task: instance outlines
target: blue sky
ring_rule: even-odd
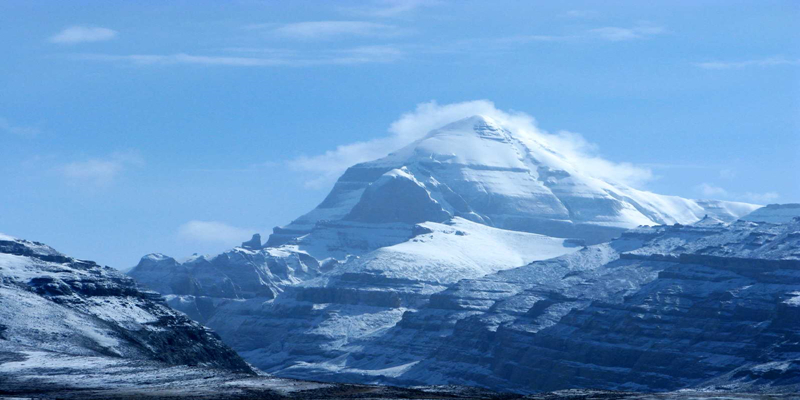
[[[363,157],[356,143],[392,138],[391,123],[425,103],[448,104],[487,99],[499,110],[524,112],[534,117],[542,130],[576,132],[593,145],[591,152],[615,163],[629,163],[650,177],[636,185],[663,194],[767,203],[800,201],[800,28],[800,1],[539,2],[529,1],[442,1],[288,2],[251,0],[226,2],[206,1],[139,2],[87,1],[53,2],[0,1],[0,232],[47,243],[66,253],[116,267],[131,267],[145,253],[160,252],[175,256],[222,251],[257,230],[263,235],[314,207],[325,196],[340,168]]]

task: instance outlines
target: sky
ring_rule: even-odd
[[[221,252],[259,232],[264,236],[318,205],[346,166],[380,156],[424,133],[413,130],[472,109],[526,116],[541,130],[566,137],[639,188],[670,195],[765,203],[800,202],[800,2],[794,1],[460,1],[385,0],[350,2],[289,1],[0,1],[0,232],[49,244],[66,254],[123,269],[134,266],[144,254],[159,252],[177,257]]]

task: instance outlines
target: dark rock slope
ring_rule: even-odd
[[[635,229],[609,244],[589,247],[578,253],[473,280],[464,280],[433,298],[427,309],[405,316],[384,342],[391,343],[437,329],[443,339],[428,342],[428,355],[400,378],[416,381],[434,380],[525,390],[552,390],[584,387],[624,390],[657,391],[693,387],[712,387],[741,390],[755,388],[789,391],[800,389],[800,218],[785,224],[756,223],[740,221],[729,226],[667,226]]]
[[[113,269],[66,256],[43,244],[0,235],[0,387],[25,378],[16,373],[32,367],[62,367],[66,370],[99,367],[120,362],[156,363],[167,367],[179,365],[208,367],[233,373],[254,374],[254,370],[232,350],[221,342],[216,334],[166,305],[158,293],[139,290],[132,279]]]

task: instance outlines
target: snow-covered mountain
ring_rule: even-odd
[[[0,234],[0,398],[73,399],[237,399],[333,399],[348,398],[354,393],[369,394],[369,398],[430,398],[432,392],[442,398],[492,399],[496,396],[490,391],[439,388],[407,389],[325,384],[272,377],[257,372],[209,330],[165,305],[159,294],[139,289],[132,279],[113,269],[63,255],[47,245]]]
[[[704,200],[690,200],[674,196],[665,196],[634,189],[621,183],[598,179],[539,137],[523,132],[511,132],[489,117],[479,115],[457,121],[432,131],[422,138],[383,158],[351,167],[339,178],[330,194],[318,207],[284,227],[276,229],[267,244],[275,246],[311,233],[313,238],[305,238],[303,242],[309,242],[332,221],[371,223],[414,223],[426,221],[440,222],[456,217],[503,229],[543,234],[548,236],[584,239],[590,244],[606,241],[624,230],[643,225],[692,223],[707,215],[729,222],[758,208],[750,204]]]
[[[507,388],[546,390],[581,387],[634,391],[671,390],[689,387],[711,387],[753,391],[763,387],[790,392],[800,389],[800,252],[800,217],[786,224],[757,223],[741,221],[728,225],[660,226],[634,229],[607,244],[594,245],[568,255],[479,278],[463,280],[431,297],[431,301],[414,313],[407,313],[393,328],[352,356],[348,367],[352,372],[371,362],[378,352],[395,354],[391,364],[412,366],[392,378],[408,383],[433,381]],[[420,335],[433,330],[437,335]]]
[[[519,355],[532,338],[513,336],[517,347],[498,342],[496,333],[513,326],[534,338],[599,301],[619,304],[649,286],[681,254],[707,253],[711,245],[695,250],[691,241],[718,234],[728,238],[718,246],[724,257],[757,258],[748,235],[763,236],[778,228],[762,222],[728,224],[760,207],[751,204],[687,199],[650,193],[598,177],[538,136],[508,130],[488,117],[475,116],[438,128],[417,141],[381,159],[353,166],[339,179],[326,199],[315,209],[272,234],[264,247],[255,239],[215,257],[194,257],[183,263],[162,255],[147,255],[130,273],[140,282],[165,294],[169,304],[217,331],[226,342],[257,367],[280,376],[366,383],[387,382],[406,385],[457,383],[526,391],[539,389],[541,382],[524,383],[525,361],[506,355],[507,364],[491,364],[505,350]],[[618,261],[633,250],[660,247],[674,249],[664,260]],[[585,380],[572,382],[565,378],[557,383],[558,388],[592,385],[620,388],[622,383]],[[794,258],[792,237],[788,232],[774,258]],[[663,383],[639,379],[642,388],[661,388]],[[490,284],[475,291],[463,289],[463,285],[480,287],[486,280]],[[630,229],[637,233],[606,243]],[[700,381],[686,379],[680,385],[694,385]]]
[[[178,366],[214,369],[240,375],[255,375],[254,370],[212,332],[166,305],[158,293],[139,290],[132,279],[113,269],[63,255],[49,246],[0,234],[0,392],[36,383],[49,384],[36,370],[52,368],[53,380],[61,384],[69,384],[69,378],[61,379],[56,375],[67,375],[76,380],[84,372],[99,368],[123,368],[132,373],[140,369],[169,368]]]

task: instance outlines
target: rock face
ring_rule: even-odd
[[[257,233],[252,236],[251,240],[242,243],[241,247],[248,249],[255,250],[259,249],[262,247],[261,238],[260,234]]]
[[[254,374],[253,370],[232,350],[221,342],[215,333],[166,306],[158,293],[139,290],[132,279],[108,267],[101,267],[92,262],[70,258],[43,244],[0,235],[0,352],[2,358],[0,370],[5,370],[5,361],[22,361],[27,360],[42,367],[66,358],[78,366],[85,362],[90,364],[110,360],[146,363],[159,363],[165,366],[183,365],[209,367],[236,373]],[[9,377],[14,370],[0,373]]]
[[[216,306],[214,299],[248,299],[252,298],[271,299],[284,290],[283,287],[317,276],[319,272],[320,266],[316,259],[303,252],[292,252],[273,249],[257,250],[240,247],[209,259],[203,256],[194,256],[182,262],[160,254],[145,255],[136,266],[128,274],[146,288],[165,294],[168,302],[171,306],[185,313],[197,321],[205,322]]]
[[[319,207],[274,232],[260,251],[248,244],[212,258],[195,258],[181,262],[159,256],[146,256],[131,273],[138,281],[165,294],[171,304],[215,330],[250,363],[279,376],[363,383],[380,382],[406,385],[454,383],[526,391],[549,387],[624,387],[628,381],[656,390],[666,383],[635,376],[638,371],[604,382],[590,378],[600,367],[571,378],[569,374],[595,361],[578,358],[566,366],[551,364],[566,371],[550,384],[530,377],[544,361],[526,350],[539,345],[543,354],[558,355],[557,341],[549,351],[533,340],[557,329],[576,315],[604,303],[619,307],[659,280],[662,272],[679,263],[681,254],[750,259],[792,259],[792,239],[772,250],[762,246],[776,228],[768,224],[730,223],[758,207],[749,204],[687,199],[644,192],[617,183],[600,180],[537,135],[510,131],[488,118],[477,116],[447,125],[387,157],[349,168]],[[589,320],[586,327],[562,328],[574,334],[595,326]],[[701,380],[675,379],[676,385],[694,385]],[[609,335],[585,339],[584,348]],[[725,367],[708,373],[719,377]]]
[[[763,385],[790,390],[800,389],[800,290],[800,218],[781,225],[743,222],[717,227],[671,226],[635,229],[608,244],[593,246],[573,254],[472,280],[464,280],[433,297],[427,307],[402,319],[383,343],[406,342],[403,337],[438,328],[445,338],[434,343],[432,352],[398,378],[419,381],[466,383],[523,390],[546,390],[583,387],[647,391],[706,386],[740,389]]]

